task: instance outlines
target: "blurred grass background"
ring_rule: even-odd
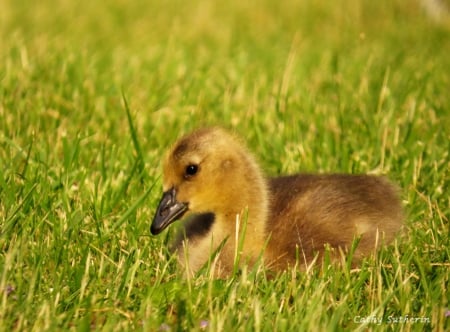
[[[450,21],[445,6],[439,17],[428,14],[426,1],[290,1],[165,1],[49,1],[36,2],[7,0],[0,3],[0,321],[1,330],[189,330],[194,329],[233,330],[442,330],[449,329],[448,306],[449,237],[450,63]],[[269,175],[299,172],[385,173],[401,186],[409,225],[398,244],[384,251],[357,271],[326,270],[304,275],[292,270],[272,281],[259,272],[226,281],[213,281],[203,275],[191,281],[182,280],[165,247],[173,232],[154,239],[148,229],[160,192],[160,161],[162,152],[181,134],[203,125],[221,125],[236,131],[246,139]],[[430,323],[386,324],[388,316],[429,317]],[[358,315],[384,317],[385,324],[361,324],[353,321]],[[133,125],[129,125],[122,95],[128,100]]]

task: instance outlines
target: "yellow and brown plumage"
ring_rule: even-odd
[[[198,130],[179,139],[168,152],[163,163],[163,195],[151,226],[151,234],[158,234],[174,221],[186,216],[182,234],[175,243],[180,262],[190,274],[198,271],[221,245],[216,261],[216,276],[228,276],[233,269],[238,247],[242,264],[252,264],[262,256],[265,265],[274,270],[282,270],[297,263],[304,266],[312,262],[316,256],[320,258],[327,246],[345,251],[350,248],[354,239],[361,237],[354,255],[356,261],[382,244],[391,242],[403,223],[403,212],[396,187],[383,177],[364,175],[350,175],[338,174],[324,175],[302,174],[271,178],[266,178],[251,153],[241,141],[233,135],[220,128],[208,128]],[[246,231],[241,245],[237,245],[237,226],[244,217]]]

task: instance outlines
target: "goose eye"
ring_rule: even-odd
[[[198,166],[196,165],[190,164],[192,165],[188,165],[185,170],[185,177],[188,178],[194,176],[198,171]]]

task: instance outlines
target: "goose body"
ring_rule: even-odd
[[[403,223],[403,212],[396,187],[383,177],[364,175],[350,175],[336,174],[324,175],[302,174],[271,178],[265,177],[252,155],[243,143],[233,135],[220,128],[208,128],[198,130],[179,139],[167,153],[163,163],[163,194],[151,226],[151,234],[158,234],[174,221],[186,216],[183,230],[174,245],[181,263],[189,273],[194,273],[207,263],[213,253],[217,252],[215,263],[216,276],[228,276],[233,269],[237,253],[242,264],[254,264],[260,257],[271,270],[283,270],[298,263],[304,267],[323,254],[326,246],[346,252],[356,237],[361,238],[353,256],[357,260],[373,251],[382,244],[391,242]]]

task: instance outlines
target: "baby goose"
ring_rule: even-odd
[[[356,260],[369,253],[382,243],[390,242],[402,225],[403,219],[402,209],[396,188],[386,178],[364,175],[295,175],[273,178],[266,178],[252,155],[239,139],[220,128],[208,128],[198,130],[181,138],[168,152],[163,163],[163,194],[151,226],[151,233],[155,235],[186,214],[191,214],[184,225],[184,234],[175,243],[180,263],[191,273],[197,272],[220,247],[215,262],[217,276],[223,277],[232,273],[238,247],[242,264],[253,264],[262,256],[263,262],[272,270],[284,270],[288,265],[301,264],[305,266],[324,253],[326,246],[347,251],[356,237],[361,237],[354,255]],[[242,243],[237,234],[244,226],[239,221],[246,221]]]

